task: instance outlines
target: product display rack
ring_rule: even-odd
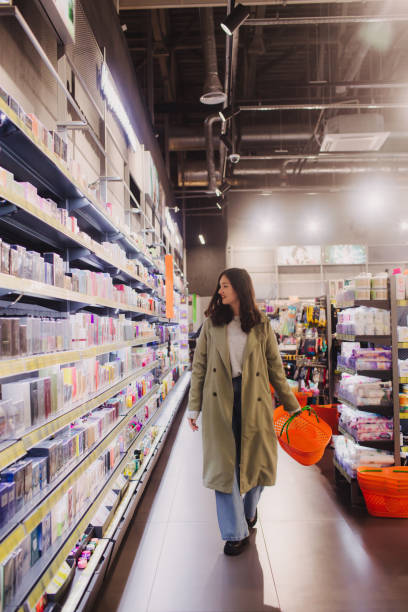
[[[14,174],[40,188],[46,189],[48,193],[60,200],[64,199],[69,212],[81,218],[86,230],[90,230],[92,235],[97,235],[119,242],[130,258],[137,258],[145,265],[152,268],[157,267],[151,258],[140,251],[129,234],[127,227],[114,222],[103,208],[93,197],[91,193],[83,194],[84,188],[77,183],[57,155],[48,150],[38,138],[28,129],[24,123],[4,101],[0,99],[0,110],[7,118],[9,125],[5,122],[0,131],[0,164],[7,168]],[[7,210],[7,215],[18,216],[13,208]]]
[[[152,446],[151,450],[142,467],[129,481],[129,486],[101,542],[101,548],[97,547],[96,552],[98,552],[95,563],[83,571],[77,581],[73,585],[70,593],[63,607],[64,612],[76,612],[92,610],[92,605],[108,569],[113,565],[114,560],[132,517],[152,471],[160,455],[171,425],[190,382],[191,372],[186,371],[181,377],[164,402],[162,410],[156,422],[161,427],[161,432]]]
[[[83,515],[75,524],[70,526],[69,533],[62,537],[52,547],[39,561],[40,565],[26,577],[12,605],[5,609],[5,612],[18,608],[20,602],[27,600],[32,609],[75,543],[78,537],[86,528],[103,494],[119,474],[126,460],[145,431],[144,428],[132,442],[111,474],[108,474],[97,495]],[[4,560],[9,548],[17,545],[39,520],[41,516],[48,513],[53,504],[51,500],[42,505],[9,535],[3,543],[0,563]],[[166,415],[165,427],[169,427],[183,397],[189,381],[189,373],[185,373],[183,377],[172,391],[175,394],[179,386],[179,394],[176,402],[172,401],[170,414]],[[125,424],[121,421],[108,436],[109,440],[105,439],[98,447],[92,450],[89,454],[88,460],[90,461],[93,454],[96,458],[101,450],[101,444],[107,445],[114,436],[116,428]],[[82,464],[52,495],[62,495],[63,487],[69,487],[74,474],[78,475],[87,468]],[[140,474],[135,475],[134,483],[140,484],[141,478],[154,466],[149,466],[149,461],[146,461]],[[157,411],[145,425],[151,425],[157,422],[166,408],[166,404],[162,404],[162,410]],[[149,460],[153,455],[159,443],[164,440],[162,435],[151,450]],[[130,411],[134,414],[146,398],[142,398]],[[157,387],[148,394],[153,394]],[[120,522],[121,516],[116,515]],[[126,420],[130,419],[129,412]]]
[[[392,403],[381,405],[356,405],[341,396],[337,397],[338,402],[342,403],[356,410],[373,413],[388,417],[393,417],[394,440],[360,441],[339,426],[339,433],[363,447],[369,447],[393,452],[395,465],[401,465],[400,419],[399,398],[398,392],[400,381],[398,370],[398,347],[397,324],[398,320],[395,279],[391,276],[389,282],[389,300],[357,300],[348,306],[342,305],[338,310],[351,307],[365,306],[390,310],[391,326],[391,334],[386,336],[337,334],[333,335],[337,342],[358,342],[369,343],[379,346],[387,346],[391,347],[392,365],[392,370],[361,370],[343,367],[333,367],[336,374],[347,373],[354,375],[358,374],[386,381],[392,381]],[[349,492],[351,503],[361,505],[362,498],[357,479],[350,476],[334,457],[333,461],[335,469],[336,483],[343,484],[346,480],[351,487]]]
[[[157,367],[158,362],[156,361],[147,366],[136,370],[115,384],[104,391],[98,391],[93,398],[81,403],[77,406],[69,409],[60,415],[55,415],[55,418],[48,421],[42,425],[33,428],[21,437],[21,439],[9,445],[2,451],[0,451],[0,471],[24,455],[34,445],[65,427],[71,422],[102,404],[119,392],[137,377],[142,375]]]
[[[83,310],[110,317],[118,314],[134,320],[142,319],[162,325],[179,326],[178,318],[170,319],[163,315],[165,299],[151,280],[151,274],[163,274],[162,262],[154,261],[135,243],[126,226],[114,220],[86,188],[75,181],[58,156],[46,148],[6,103],[0,98],[0,164],[19,181],[27,181],[46,197],[52,197],[63,210],[77,218],[79,232],[74,232],[33,202],[10,189],[0,182],[0,235],[12,243],[25,245],[38,253],[54,251],[65,261],[65,273],[70,272],[70,266],[103,273],[118,283],[123,283],[154,298],[156,303],[146,300],[152,308],[141,308],[134,304],[121,301],[83,293],[59,286],[0,272],[0,316],[33,316],[63,318]],[[123,528],[123,513],[136,505],[166,436],[167,430],[185,394],[189,376],[186,372],[171,391],[169,396],[144,423],[142,428],[99,483],[95,493],[66,529],[25,573],[22,581],[5,612],[18,609],[34,610],[42,595],[82,533],[86,530],[99,505],[129,461],[138,443],[154,424],[159,423],[162,430],[138,472],[132,478],[111,524],[115,532]],[[156,398],[157,406],[173,383],[169,375],[178,377],[186,366],[177,361],[157,377],[154,386],[106,428],[98,440],[72,459],[30,501],[26,502],[0,530],[0,565],[37,528],[71,487],[76,487],[82,475],[117,443],[118,435],[123,433],[149,400]],[[0,442],[0,472],[25,456],[31,448],[47,439],[112,398],[140,377],[157,369],[159,361],[152,361],[144,367],[133,369],[99,389],[92,395],[50,415],[45,422],[36,424],[21,434],[19,438]],[[160,343],[160,338],[152,335],[79,349],[37,354],[0,360],[0,383],[24,380],[23,376],[51,366],[72,365],[85,359],[94,358],[125,349],[144,345],[159,349],[175,344],[172,333],[168,341]],[[113,543],[102,537],[100,547],[86,574],[78,580],[69,598],[84,597],[80,586],[88,575],[90,580],[105,549],[104,542]],[[127,259],[113,257],[114,247],[106,251],[101,242],[119,244]],[[144,267],[145,279],[136,272],[132,260],[138,260]]]

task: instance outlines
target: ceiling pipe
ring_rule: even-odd
[[[161,8],[197,8],[197,6],[220,6],[225,7],[225,0],[119,0],[119,7],[120,11],[133,10],[139,10]],[[283,7],[288,5],[323,4],[345,4],[360,3],[362,0],[246,0],[245,4],[249,6],[254,5],[270,5]],[[378,2],[378,0],[363,0],[366,2]]]
[[[218,71],[216,48],[214,27],[213,12],[213,8],[200,8],[200,15],[202,39],[206,75],[205,77],[204,90],[200,100],[203,104],[210,105],[224,103],[227,97],[223,89],[219,78]]]
[[[213,127],[214,123],[222,121],[221,120],[218,113],[216,113],[206,118],[204,122],[204,129],[206,146],[207,154],[207,170],[203,172],[207,173],[208,190],[215,193],[215,191],[217,186],[217,178],[215,165],[214,152]],[[218,179],[220,179],[219,175]]]
[[[306,132],[304,126],[298,126],[294,125],[289,127],[290,131],[286,132],[281,132],[274,126],[267,126],[260,128],[243,126],[241,129],[240,141],[242,145],[269,143],[308,141],[312,136],[312,132]],[[169,138],[169,151],[176,151],[207,150],[205,135],[197,134],[197,130],[193,128],[190,130],[181,129],[179,133],[175,129],[171,134]],[[220,140],[218,135],[213,135],[213,141],[214,147],[219,146]],[[273,129],[278,130],[273,133]]]
[[[322,103],[314,104],[312,103],[296,104],[254,105],[242,105],[238,106],[240,111],[281,111],[316,110],[356,110],[365,109],[369,110],[380,109],[401,109],[408,108],[408,101],[404,102],[383,103],[381,102],[369,103],[348,103],[344,102],[334,103]]]
[[[311,17],[287,18],[249,18],[241,25],[246,26],[281,27],[279,26],[306,25],[331,24],[368,23],[399,22],[408,22],[408,14],[404,15],[388,15],[387,14],[374,16],[370,15],[350,16]]]
[[[307,161],[302,170],[302,177],[308,176],[341,175],[349,175],[374,174],[377,176],[380,174],[408,176],[408,161],[404,164],[401,162],[393,164],[389,161],[380,162],[376,164],[372,161],[353,163],[344,163],[334,162],[331,158],[314,162]],[[242,160],[234,169],[234,175],[231,182],[237,186],[241,185],[242,180],[246,180],[250,177],[259,182],[260,177],[276,176],[280,179],[282,175],[282,169],[280,164],[276,165],[256,160],[254,161],[246,161]],[[191,162],[186,165],[184,172],[184,185],[189,187],[198,186],[203,186],[207,184],[207,174],[199,162]],[[294,174],[296,167],[296,160],[287,161],[286,168],[286,173],[289,177]]]

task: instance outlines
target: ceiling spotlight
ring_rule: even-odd
[[[200,242],[203,245],[205,245],[205,239],[203,235],[201,234],[200,233],[198,237]]]
[[[241,4],[237,4],[233,10],[220,25],[221,27],[227,35],[232,36],[235,30],[240,27],[243,23],[250,15],[250,10],[245,6]]]
[[[233,152],[228,155],[228,159],[230,163],[235,164],[239,163],[240,159],[240,154],[236,152]]]
[[[167,207],[168,210],[172,210],[176,213],[180,211],[180,208],[176,205],[172,207],[170,206]]]
[[[226,122],[227,121],[236,115],[240,112],[240,108],[238,107],[234,107],[230,105],[219,111],[219,115],[222,121]]]

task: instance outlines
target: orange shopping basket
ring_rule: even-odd
[[[396,467],[376,468],[368,466],[360,466],[357,471],[358,481],[365,499],[368,512],[373,516],[393,518],[408,518],[408,467]]]
[[[330,440],[332,435],[332,431],[329,425],[318,416],[312,407],[308,406],[302,408],[302,412],[295,416],[291,415],[284,410],[283,406],[279,406],[274,412],[274,428],[279,442],[281,446],[290,456],[303,465],[312,465],[318,462],[322,458],[324,451]]]

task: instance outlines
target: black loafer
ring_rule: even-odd
[[[240,555],[244,550],[249,543],[249,536],[241,540],[237,541],[226,541],[224,548],[224,554],[229,556],[233,556]]]
[[[252,529],[256,525],[257,521],[257,508],[255,514],[255,515],[253,519],[251,520],[247,518],[246,520],[249,528]]]

